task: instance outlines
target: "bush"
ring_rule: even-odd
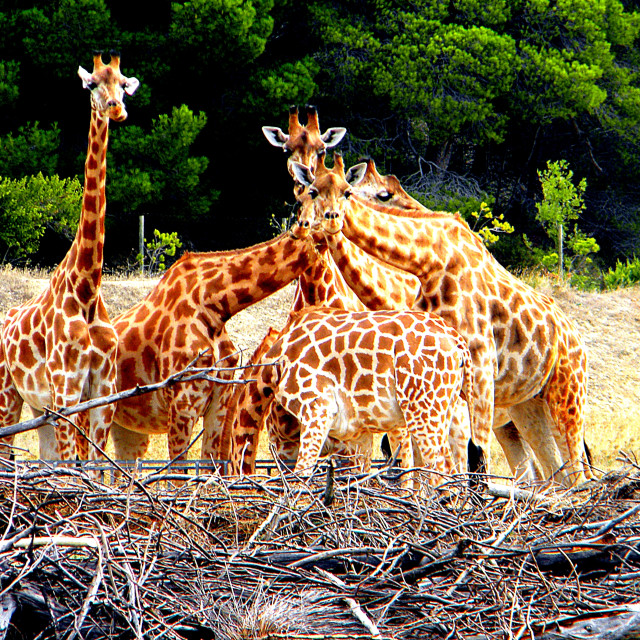
[[[614,289],[631,286],[640,283],[640,258],[634,257],[623,263],[617,260],[615,270],[610,268],[607,272],[603,274],[603,283],[605,289]]]

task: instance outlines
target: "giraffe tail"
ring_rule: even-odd
[[[461,396],[466,400],[468,408],[471,436],[467,444],[467,469],[470,475],[469,483],[471,488],[478,490],[483,483],[480,479],[480,475],[486,473],[486,460],[485,453],[481,447],[475,443],[474,436],[477,430],[477,420],[475,410],[473,383],[474,377],[472,357],[468,347],[461,338],[460,347],[462,352],[463,364],[463,383],[461,392]]]

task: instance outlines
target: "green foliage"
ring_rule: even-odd
[[[172,18],[169,35],[175,48],[189,51],[199,59],[214,63],[224,69],[236,69],[251,62],[263,53],[267,40],[273,29],[273,19],[269,13],[273,7],[273,0],[194,0],[183,3],[172,3]]]
[[[606,289],[615,289],[637,285],[640,281],[640,258],[634,257],[623,262],[617,259],[615,268],[610,268],[607,272],[603,273],[603,284]]]
[[[0,107],[13,103],[18,97],[19,93],[19,89],[18,85],[20,66],[19,62],[9,60],[5,61],[0,61]]]
[[[637,4],[617,0],[453,0],[307,0],[181,0],[145,7],[145,21],[135,21],[125,5],[104,0],[33,0],[0,2],[0,173],[14,179],[35,174],[82,177],[89,103],[75,72],[79,64],[90,69],[93,49],[122,51],[123,73],[140,78],[140,89],[128,102],[129,120],[111,126],[107,181],[109,234],[115,218],[120,232],[107,243],[107,251],[129,256],[136,237],[136,214],[152,215],[155,227],[176,229],[195,249],[228,248],[256,242],[269,232],[268,217],[292,197],[283,163],[260,135],[261,125],[285,126],[288,105],[317,104],[322,126],[347,126],[348,135],[341,147],[349,159],[368,154],[403,181],[419,172],[421,192],[461,203],[430,206],[460,212],[473,225],[494,223],[482,213],[481,202],[515,224],[518,234],[503,234],[491,250],[510,266],[521,266],[533,254],[518,241],[522,232],[534,227],[539,185],[535,171],[547,158],[566,158],[577,173],[590,181],[578,226],[597,230],[603,264],[614,264],[616,258],[640,253],[636,189],[640,178],[640,15]],[[584,256],[584,270],[595,246],[570,220],[566,225],[572,256]],[[560,252],[537,242],[547,264]],[[213,217],[216,234],[206,233]]]
[[[182,247],[182,242],[176,232],[164,233],[155,228],[153,234],[153,239],[145,242],[145,254],[144,258],[141,254],[137,254],[137,260],[142,270],[151,273],[162,272],[167,268],[166,258],[175,256],[178,249]]]
[[[436,24],[416,15],[407,14],[403,21],[403,29],[387,44],[381,47],[380,59],[387,62],[375,77],[375,91],[389,96],[391,106],[424,119],[428,129],[427,142],[439,143],[465,132],[476,140],[502,140],[506,121],[496,99],[508,92],[515,79],[519,64],[516,55],[516,43],[510,36],[498,34],[484,27],[466,27],[459,25]],[[417,34],[428,34],[418,40]]]
[[[105,0],[59,0],[52,3],[46,3],[41,7],[26,9],[19,12],[16,22],[27,55],[38,63],[41,68],[46,68],[61,78],[67,78],[71,70],[75,71],[79,61],[84,59],[95,50],[111,50],[118,41],[113,22]]]
[[[216,194],[204,191],[200,183],[202,175],[208,164],[207,157],[191,155],[191,147],[208,121],[203,111],[196,115],[185,105],[173,109],[171,115],[163,114],[153,120],[149,133],[137,126],[127,126],[113,132],[110,142],[110,148],[115,157],[109,168],[109,195],[110,209],[119,208],[131,213],[172,215],[175,219],[186,219],[201,216],[207,212]]]
[[[37,121],[19,127],[17,135],[9,133],[5,136],[0,136],[0,170],[4,176],[18,177],[26,173],[32,175],[40,172],[46,175],[53,175],[57,169],[59,138],[60,133],[57,123],[53,123],[50,129],[42,129]]]
[[[471,212],[471,217],[474,221],[474,225],[470,225],[472,230],[478,235],[487,247],[494,245],[500,238],[500,234],[509,234],[513,233],[514,229],[512,225],[504,219],[504,214],[494,215],[487,203],[481,202],[479,210]]]
[[[81,208],[82,187],[77,179],[60,179],[56,176],[48,177],[39,174],[15,180],[0,176],[0,246],[4,260],[13,260],[26,257],[38,250],[41,239],[47,227],[70,239],[76,231]]]
[[[291,62],[286,62],[274,69],[259,69],[251,79],[250,83],[255,89],[244,96],[244,107],[249,111],[270,113],[279,111],[285,104],[307,104],[317,89],[314,78],[319,70],[319,66],[310,56]]]
[[[539,255],[539,260],[544,267],[550,270],[557,266],[560,279],[564,277],[564,244],[570,252],[568,259],[569,271],[578,272],[584,271],[591,262],[589,254],[599,252],[599,247],[594,238],[589,237],[574,225],[572,232],[565,237],[567,224],[571,220],[576,220],[584,209],[584,193],[586,189],[586,182],[584,178],[575,186],[572,181],[573,173],[564,159],[555,162],[549,161],[546,170],[538,172],[544,199],[536,204],[537,213],[536,217],[554,243],[556,250]]]

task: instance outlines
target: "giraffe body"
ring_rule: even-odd
[[[296,312],[315,306],[320,306],[349,311],[380,310],[405,310],[411,308],[423,309],[419,280],[412,275],[377,261],[355,246],[351,247],[366,264],[367,268],[361,272],[359,283],[369,294],[367,307],[346,283],[340,271],[325,246],[320,248],[320,258],[299,276],[292,311]],[[245,429],[241,435],[235,434],[235,449],[242,452],[241,470],[246,474],[253,473],[259,434],[265,425],[278,455],[284,460],[291,460],[297,457],[300,442],[300,426],[294,416],[284,410],[280,405],[273,404],[267,416],[253,416],[254,430]],[[449,436],[456,469],[462,472],[467,468],[467,445],[470,435],[468,412],[465,401],[461,400],[451,425]],[[322,455],[334,455],[352,458],[361,470],[366,471],[370,468],[372,444],[372,438],[368,434],[358,444],[342,443],[334,438],[328,438]],[[252,364],[262,364],[269,345],[276,340],[277,332],[273,329],[267,333],[251,360]],[[237,388],[231,403],[230,420],[239,401],[241,389]],[[255,378],[256,369],[247,369],[243,376],[246,381]],[[225,440],[231,439],[231,425],[224,426]],[[446,325],[435,315],[432,320],[443,329]],[[397,447],[401,433],[391,437]],[[248,396],[255,396],[255,391],[250,388],[246,391]],[[254,383],[248,382],[249,388]]]
[[[318,258],[311,238],[299,239],[288,233],[274,239],[242,250],[201,253],[187,253],[171,266],[155,288],[139,303],[113,320],[118,337],[118,391],[158,382],[182,370],[201,354],[196,366],[230,368],[237,364],[237,353],[225,329],[225,322],[240,311],[285,286],[313,263]],[[221,430],[233,385],[205,380],[195,380],[118,402],[112,428],[116,455],[120,460],[144,456],[151,434],[168,433],[169,453],[172,459],[183,454],[190,440],[194,424],[202,416],[205,422],[205,438],[202,445],[202,457],[219,459],[224,448]],[[231,373],[220,372],[220,377],[230,379]]]
[[[580,481],[587,472],[585,461],[583,412],[586,400],[587,355],[575,329],[553,301],[532,289],[506,271],[491,255],[459,216],[420,209],[419,215],[413,215],[413,210],[386,204],[390,199],[386,193],[383,202],[365,188],[361,193],[354,189],[348,180],[311,181],[309,189],[316,192],[312,202],[304,204],[300,216],[307,219],[306,226],[323,225],[332,253],[336,246],[330,239],[338,230],[372,255],[417,276],[421,280],[426,309],[439,315],[467,339],[474,363],[474,398],[477,427],[473,440],[486,452],[494,417],[494,402],[503,421],[512,419],[521,435],[537,455],[544,474],[570,484]]]
[[[295,316],[287,329],[265,356],[265,360],[277,364],[262,367],[258,375],[258,405],[266,416],[278,405],[299,422],[301,431],[299,451],[295,471],[310,470],[317,460],[328,437],[356,444],[362,450],[366,450],[372,433],[402,431],[411,435],[424,465],[441,473],[451,472],[453,465],[447,438],[456,403],[461,392],[470,394],[470,353],[457,333],[441,323],[435,323],[428,313],[405,311],[355,312],[321,309],[309,309]],[[412,460],[410,438],[402,436],[404,462]]]
[[[37,416],[47,408],[58,409],[74,405],[83,400],[110,394],[115,391],[117,339],[102,299],[100,290],[102,271],[104,236],[106,158],[109,120],[123,121],[127,116],[123,100],[124,93],[131,94],[137,89],[138,79],[124,77],[119,71],[119,56],[113,54],[107,66],[102,61],[101,54],[95,54],[92,74],[79,67],[78,73],[85,88],[91,89],[91,118],[81,215],[76,236],[67,254],[52,275],[48,287],[40,294],[24,304],[9,311],[2,328],[2,348],[0,354],[0,424],[7,425],[19,421],[22,406],[25,401]],[[40,457],[47,459],[70,459],[75,457],[76,430],[67,422],[60,422],[56,427],[43,428],[40,434]],[[100,449],[105,447],[114,407],[106,406],[89,411],[90,437]],[[92,459],[102,456],[97,448],[91,447],[88,454]]]

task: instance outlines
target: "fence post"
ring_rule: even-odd
[[[139,214],[139,244],[140,266],[140,271],[141,275],[144,275],[144,247],[145,249],[144,241],[145,237],[144,222],[144,214]]]

